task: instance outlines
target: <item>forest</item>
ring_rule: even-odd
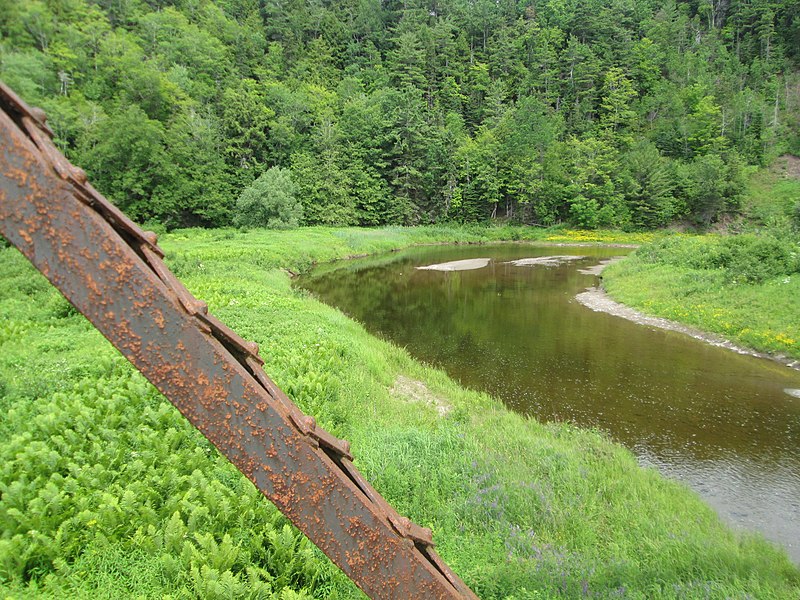
[[[72,161],[84,167],[95,186],[138,221],[170,229],[187,226],[402,225],[499,221],[544,226],[565,223],[582,228],[609,227],[640,231],[674,222],[704,227],[736,213],[749,174],[784,153],[800,154],[800,5],[792,0],[588,0],[403,0],[309,0],[0,0],[0,79],[47,112],[58,143]]]

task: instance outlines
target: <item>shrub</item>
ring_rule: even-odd
[[[800,262],[798,258],[798,249],[790,242],[767,235],[743,235],[723,237],[669,237],[640,248],[636,255],[644,262],[662,264],[694,269],[723,269],[726,282],[741,283],[759,283],[772,278],[788,275],[800,271]]]
[[[719,238],[711,237],[696,237],[670,236],[641,247],[636,252],[637,256],[644,262],[649,263],[670,265],[695,269],[712,269],[722,267],[726,261],[724,257],[727,251],[722,245]]]
[[[275,229],[288,229],[297,227],[303,216],[302,204],[296,198],[296,187],[291,177],[289,170],[278,167],[271,167],[242,192],[237,201],[234,218],[236,225],[243,227],[265,227]]]
[[[727,265],[726,279],[735,282],[758,283],[777,277],[788,275],[798,271],[798,263],[796,250],[790,243],[768,236],[742,235],[725,239],[726,244],[730,249],[730,255]]]
[[[588,229],[596,229],[600,220],[600,207],[598,202],[592,198],[588,199],[580,195],[570,201],[570,213],[571,219],[577,227]]]

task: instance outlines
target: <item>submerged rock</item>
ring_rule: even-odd
[[[555,255],[553,256],[546,256],[530,258],[525,258],[506,262],[505,264],[509,264],[515,266],[535,266],[539,265],[546,266],[557,266],[566,262],[578,260],[585,258],[585,256],[575,255]]]
[[[605,268],[609,265],[622,259],[625,256],[619,256],[601,260],[597,265],[583,269],[579,269],[578,272],[582,274],[600,276]]]

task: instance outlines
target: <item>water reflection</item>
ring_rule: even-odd
[[[315,272],[300,283],[376,332],[407,348],[414,356],[441,367],[465,385],[492,393],[513,409],[546,420],[569,420],[584,426],[602,428],[635,452],[641,461],[691,485],[731,523],[758,530],[787,547],[795,560],[800,563],[800,430],[800,400],[784,390],[800,390],[800,373],[770,362],[714,347],[679,333],[660,330],[587,309],[573,299],[576,293],[596,282],[596,276],[579,272],[607,257],[621,253],[620,249],[580,248],[547,249],[521,245],[425,248]],[[487,267],[466,271],[416,270],[417,266],[491,256]],[[514,266],[506,261],[553,254],[585,255],[580,259],[557,265]]]

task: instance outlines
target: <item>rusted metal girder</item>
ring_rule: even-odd
[[[348,443],[317,427],[314,418],[303,414],[264,372],[256,343],[248,343],[209,313],[206,304],[194,298],[166,267],[154,234],[144,232],[90,186],[83,171],[71,165],[54,145],[42,111],[27,106],[0,81],[0,233],[16,246],[102,334],[198,428],[234,465],[371,598],[473,599],[477,598],[434,552],[431,532],[400,516],[370,485],[354,467]]]

